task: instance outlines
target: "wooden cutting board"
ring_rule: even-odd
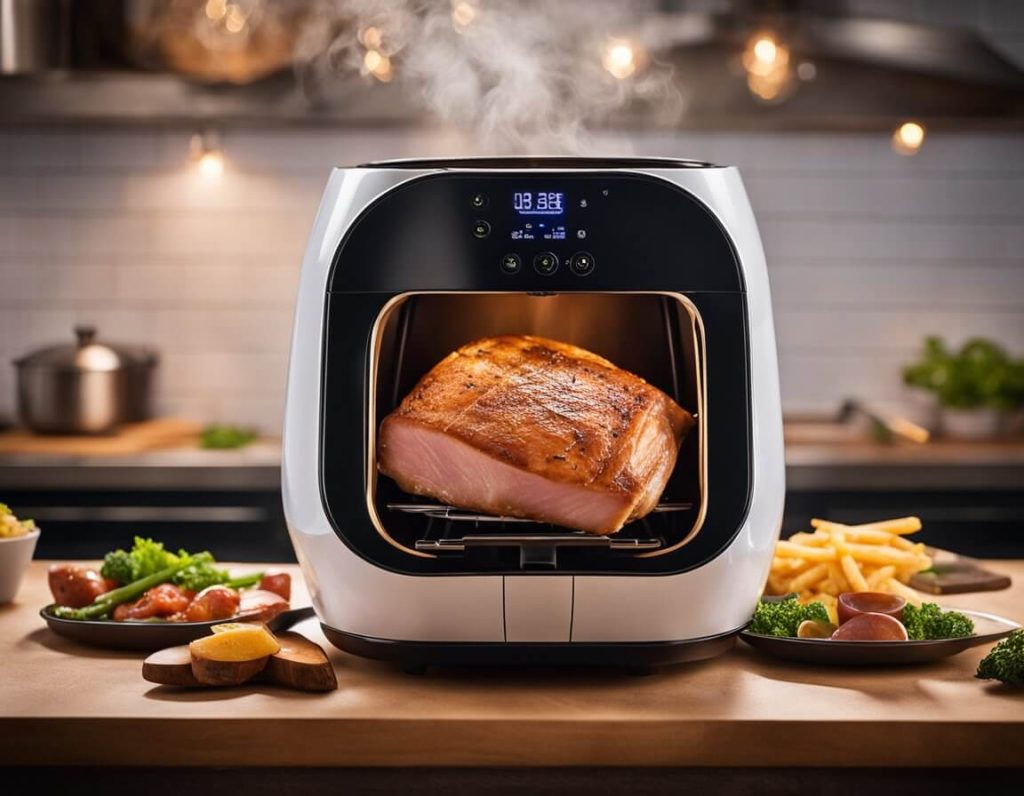
[[[928,548],[927,552],[932,557],[933,565],[932,570],[914,575],[908,584],[919,591],[931,594],[955,594],[986,591],[998,591],[1011,587],[1011,580],[1009,576],[986,569],[979,560],[941,549]]]
[[[45,454],[79,456],[123,455],[183,446],[197,446],[202,426],[197,422],[176,418],[159,418],[123,426],[114,434],[94,436],[54,435],[43,435],[24,430],[17,430],[0,433],[0,454]]]

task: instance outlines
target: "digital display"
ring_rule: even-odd
[[[561,192],[513,191],[513,210],[520,215],[562,215],[565,211],[565,194]]]

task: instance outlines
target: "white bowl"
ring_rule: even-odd
[[[20,536],[0,538],[0,605],[13,601],[33,555],[40,533],[38,528],[26,534]]]

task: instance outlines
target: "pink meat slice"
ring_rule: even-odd
[[[458,349],[435,366],[381,424],[378,442],[379,471],[395,480],[404,491],[434,498],[446,504],[496,515],[520,517],[603,535],[617,532],[627,521],[645,516],[656,505],[675,466],[679,447],[694,419],[659,389],[600,357],[576,346],[531,336],[502,336],[475,341]]]

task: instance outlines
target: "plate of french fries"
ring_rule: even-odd
[[[915,606],[922,603],[923,595],[907,585],[914,574],[931,568],[932,561],[925,551],[925,545],[908,538],[922,528],[918,517],[905,517],[867,524],[851,526],[820,519],[811,520],[812,531],[795,533],[787,539],[778,541],[767,583],[766,594],[773,595],[797,594],[801,602],[819,601],[823,603],[835,622],[837,597],[844,592],[888,592],[902,597]]]
[[[868,593],[857,599],[876,601],[891,594],[899,605],[909,605],[944,617],[959,616],[967,626],[964,632],[944,637],[918,636],[909,640],[905,630],[900,640],[837,640],[842,635],[808,636],[799,631],[768,634],[752,631],[755,621],[739,635],[750,646],[777,657],[808,663],[839,665],[882,665],[932,662],[984,643],[994,643],[1021,626],[1017,622],[990,614],[926,604],[934,600],[907,585],[914,575],[933,567],[925,545],[911,538],[923,527],[918,517],[904,517],[857,525],[848,525],[821,519],[811,520],[811,530],[795,533],[777,543],[761,604],[783,601],[787,612],[814,613],[823,618],[822,610],[811,603],[821,603],[830,621],[818,619],[806,623],[824,625],[832,633],[842,622],[838,603],[841,594],[847,607],[856,593]],[[901,618],[907,622],[906,607]]]

